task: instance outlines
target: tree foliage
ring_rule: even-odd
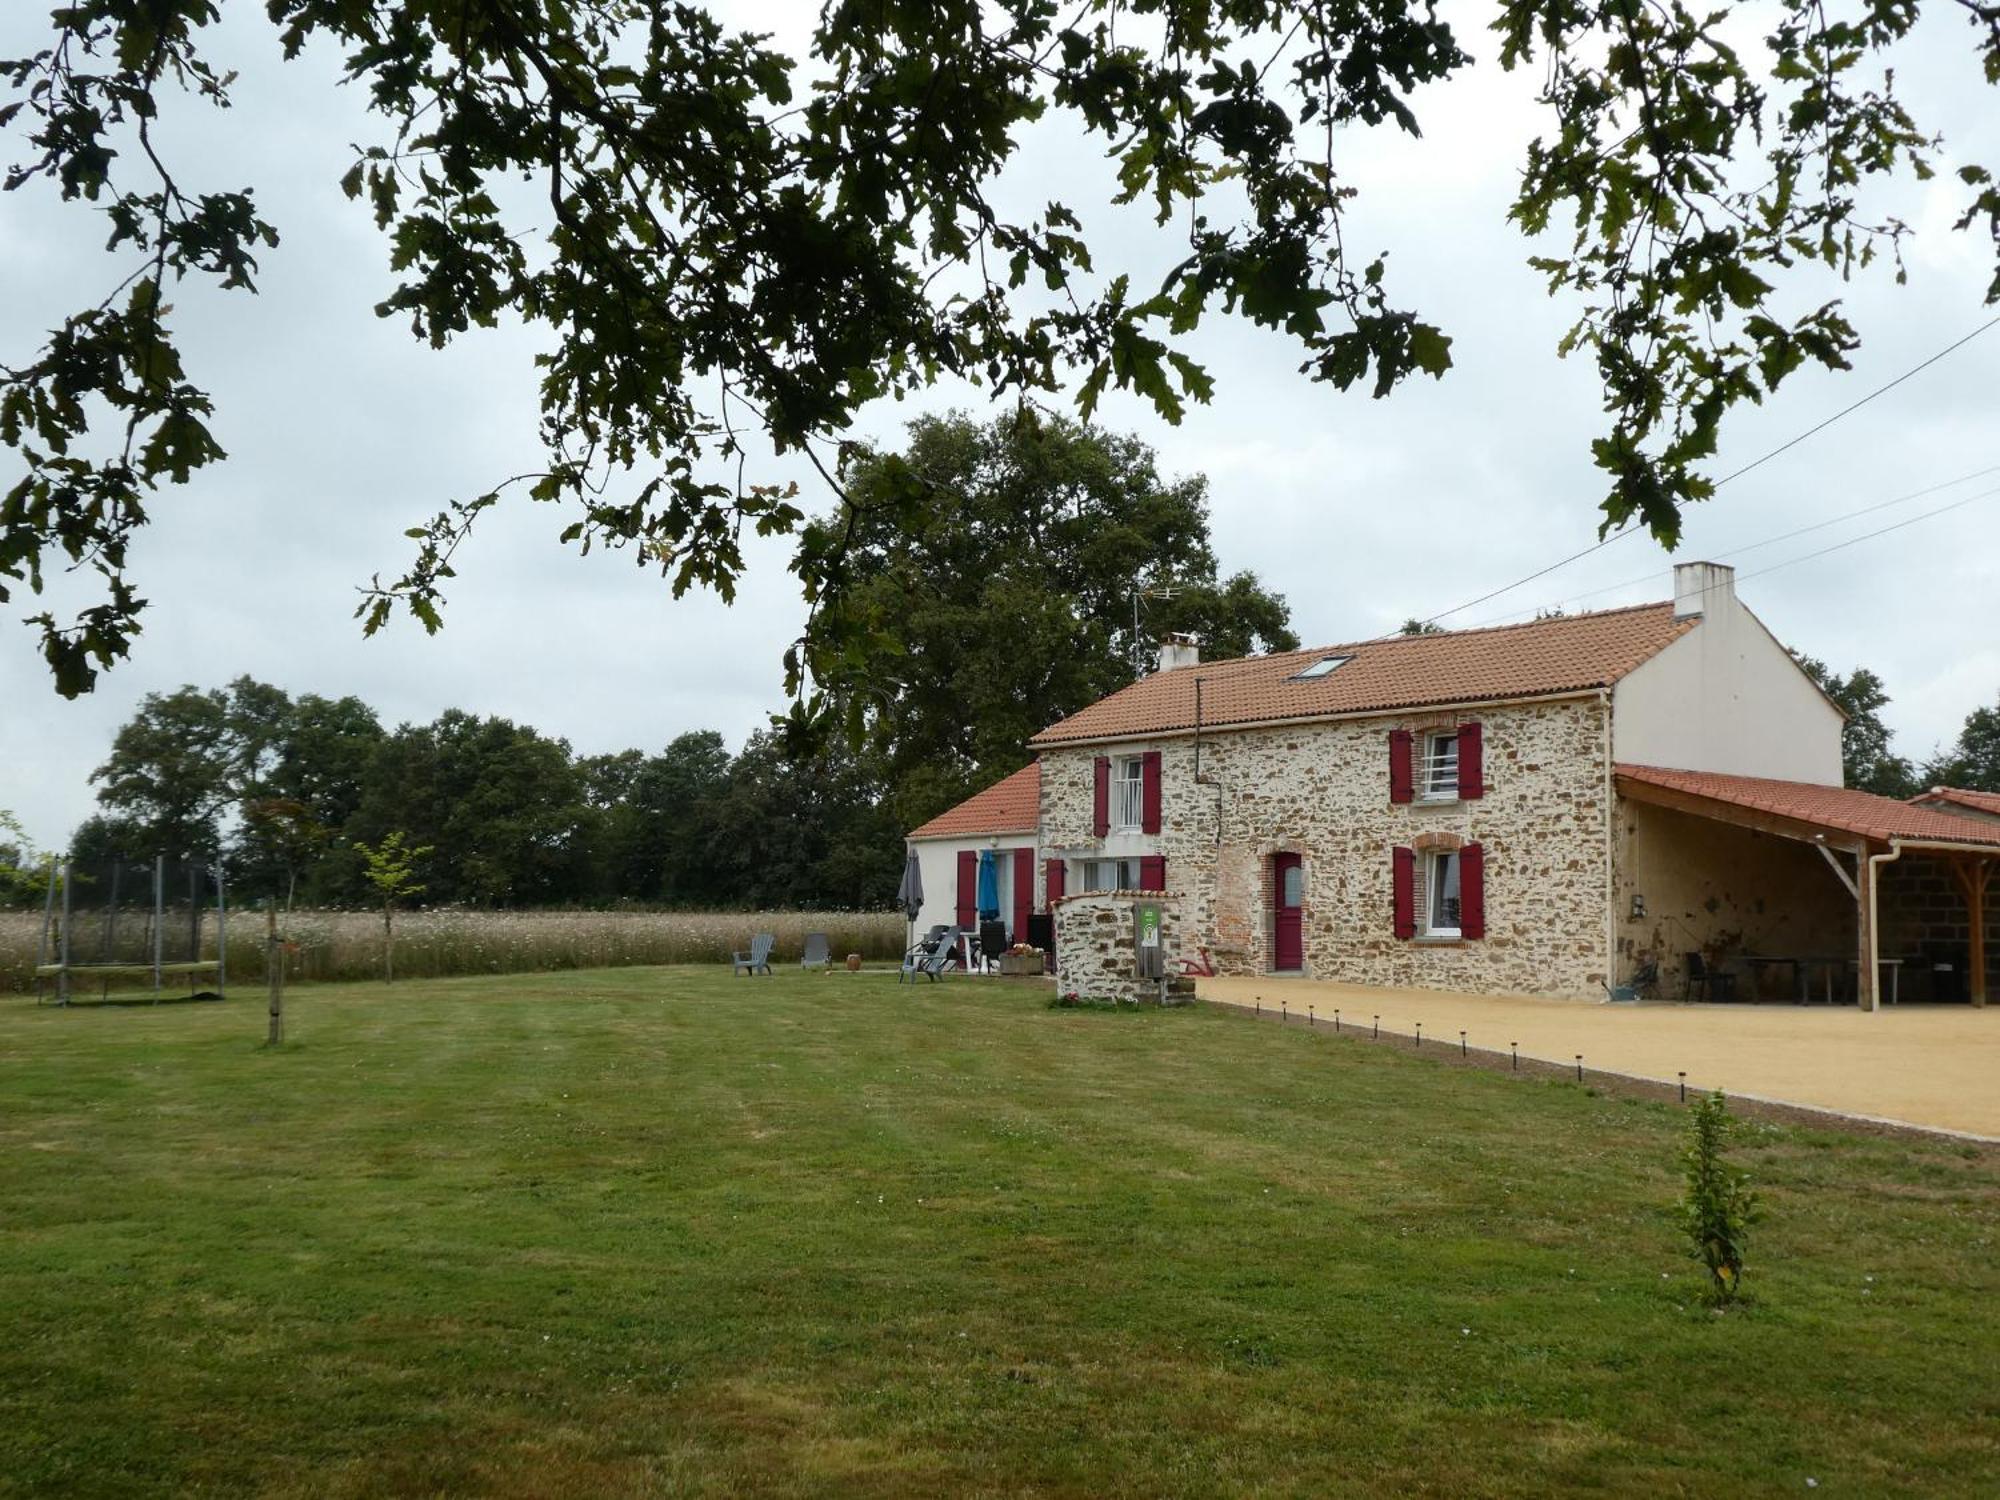
[[[1151,450],[1138,440],[1058,418],[1011,412],[983,425],[962,413],[915,420],[900,452],[859,452],[848,470],[852,506],[814,523],[803,538],[807,550],[842,556],[843,589],[809,627],[824,690],[880,764],[894,809],[908,828],[1024,764],[1030,736],[1155,667],[1159,640],[1169,632],[1193,632],[1214,657],[1296,647],[1287,606],[1247,572],[1220,578],[1209,538],[1205,479],[1163,480]]]
[[[1967,717],[1957,740],[1926,767],[1925,778],[1929,785],[1946,785],[1964,789],[2000,793],[2000,702],[1973,710]]]
[[[1910,761],[1892,750],[1892,733],[1881,716],[1891,700],[1879,677],[1872,670],[1859,666],[1844,677],[1832,671],[1824,662],[1794,650],[1793,655],[1798,664],[1847,716],[1842,733],[1843,780],[1846,786],[1897,799],[1908,798],[1918,790],[1916,773]]]
[[[744,473],[752,437],[809,457],[838,487],[861,408],[952,376],[1022,402],[1072,394],[1086,418],[1107,389],[1132,390],[1170,422],[1212,389],[1188,342],[1206,318],[1231,314],[1283,334],[1307,377],[1385,395],[1413,373],[1443,374],[1451,339],[1393,292],[1384,254],[1347,250],[1341,145],[1364,127],[1419,133],[1419,91],[1463,76],[1473,59],[1428,1],[952,0],[918,6],[829,0],[801,57],[663,0],[266,0],[283,54],[332,48],[380,123],[343,180],[384,234],[393,282],[378,309],[433,345],[510,318],[549,330],[541,368],[543,467],[506,483],[566,509],[566,542],[629,547],[673,585],[734,590],[744,529],[789,532],[806,519],[791,495]],[[1844,17],[1814,0],[1776,0],[1761,47],[1738,47],[1736,8],[1578,0],[1501,0],[1494,23],[1501,67],[1535,70],[1549,123],[1528,148],[1513,217],[1530,235],[1570,235],[1533,260],[1578,315],[1563,345],[1596,361],[1608,417],[1595,446],[1607,526],[1637,517],[1671,543],[1731,405],[1761,398],[1802,366],[1844,367],[1857,336],[1836,302],[1797,310],[1793,270],[1808,261],[1850,276],[1905,235],[1868,201],[1875,180],[1929,174],[1936,146],[1896,94],[1889,66],[1921,12],[1917,0],[1869,0]],[[0,501],[0,603],[64,559],[99,574],[102,596],[71,618],[34,617],[58,690],[75,695],[127,650],[143,609],[127,554],[157,492],[222,459],[211,397],[185,362],[171,298],[186,279],[247,291],[278,234],[249,189],[189,182],[154,126],[169,90],[226,106],[232,81],[205,53],[219,0],[71,0],[51,10],[49,46],[1,65],[0,124],[19,133],[7,188],[44,184],[104,217],[114,264],[103,299],[60,318],[26,362],[0,368],[0,435],[26,470]],[[1120,201],[1147,205],[1177,258],[1156,286],[1095,258],[1079,204],[1003,214],[995,187],[1034,122],[1056,118],[1112,154]],[[416,536],[415,561],[361,605],[371,631],[400,603],[434,630],[460,541],[506,485],[451,500]],[[793,562],[810,601],[832,606],[846,576],[840,549],[806,544]],[[1960,225],[2000,232],[2000,186],[1966,164]],[[1959,0],[1989,81],[2000,81],[2000,5]],[[849,642],[820,631],[791,657],[802,690],[843,663]]]

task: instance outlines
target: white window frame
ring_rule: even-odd
[[[1119,757],[1113,762],[1111,825],[1114,832],[1142,832],[1144,819],[1144,757],[1135,755]]]
[[[1435,938],[1458,938],[1462,936],[1462,875],[1461,850],[1427,850],[1423,857],[1423,936]],[[1445,881],[1442,873],[1447,861],[1458,872],[1460,887],[1456,920],[1447,926],[1440,919],[1440,908]]]
[[[1428,732],[1422,736],[1421,785],[1420,798],[1425,801],[1454,801],[1460,798],[1459,736],[1456,731]],[[1449,766],[1449,780],[1443,779],[1440,774]]]
[[[1088,893],[1138,889],[1141,876],[1139,859],[1133,858],[1092,858],[1081,861],[1082,890]],[[1100,883],[1108,879],[1110,884]]]

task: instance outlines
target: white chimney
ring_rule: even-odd
[[[1676,564],[1673,571],[1675,619],[1704,616],[1715,605],[1734,601],[1734,568],[1728,565],[1700,561]]]
[[[1158,671],[1165,672],[1199,664],[1199,638],[1191,634],[1175,633],[1167,636],[1161,644]]]

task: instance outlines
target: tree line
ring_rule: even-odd
[[[237,890],[313,904],[372,904],[363,850],[399,833],[408,847],[431,846],[419,873],[429,902],[516,907],[629,901],[691,908],[886,907],[901,876],[903,832],[1024,765],[1028,735],[1150,671],[1161,635],[1190,630],[1221,655],[1296,647],[1285,602],[1247,572],[1221,577],[1211,544],[1205,479],[1162,477],[1150,448],[1131,437],[1024,410],[982,424],[960,413],[919,418],[900,452],[856,449],[844,511],[812,525],[811,544],[839,557],[847,587],[813,615],[807,635],[847,665],[821,677],[824,713],[777,718],[733,753],[714,730],[684,732],[658,749],[586,755],[535,727],[452,709],[428,723],[388,726],[356,697],[295,696],[251,678],[146,697],[92,777],[102,810],[75,830],[70,855],[79,862],[184,851],[222,851]],[[918,519],[907,508],[916,493],[929,497]]]

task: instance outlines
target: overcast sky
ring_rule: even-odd
[[[357,585],[406,563],[404,528],[537,462],[531,337],[517,329],[476,335],[439,354],[370,312],[389,285],[385,249],[367,213],[337,191],[354,142],[381,138],[325,55],[285,66],[255,9],[239,8],[217,52],[242,71],[232,112],[175,111],[164,134],[186,186],[254,187],[285,243],[264,257],[259,297],[188,288],[175,298],[191,376],[214,393],[227,462],[160,496],[131,560],[149,609],[132,657],[75,704],[57,698],[22,617],[41,607],[19,592],[0,628],[0,796],[41,844],[55,846],[94,805],[88,775],[145,692],[251,675],[293,691],[361,695],[393,725],[454,707],[526,721],[586,752],[660,745],[688,728],[719,728],[734,746],[782,702],[780,654],[804,616],[782,543],[759,544],[734,608],[702,595],[673,602],[661,580],[618,553],[579,558],[554,540],[568,515],[520,501],[485,523],[463,555],[441,636],[402,623],[366,642],[352,618]],[[1099,419],[1153,443],[1167,471],[1209,476],[1216,549],[1225,569],[1250,568],[1287,597],[1306,643],[1359,639],[1450,608],[1591,543],[1602,489],[1587,448],[1602,420],[1591,366],[1553,352],[1572,309],[1547,297],[1504,213],[1538,117],[1523,80],[1499,73],[1483,26],[1491,5],[1445,7],[1479,66],[1419,100],[1422,142],[1380,131],[1351,138],[1342,165],[1361,195],[1345,236],[1351,251],[1389,250],[1393,286],[1451,334],[1456,368],[1380,401],[1309,383],[1285,341],[1217,320],[1197,349],[1218,380],[1215,401],[1172,429],[1132,400],[1108,399]],[[1742,595],[1780,638],[1843,669],[1865,663],[1886,679],[1900,750],[1919,758],[1953,737],[1968,710],[2000,698],[2000,496],[1759,578],[1747,574],[2000,485],[1996,473],[1741,556]],[[2000,465],[2000,328],[1722,491],[1690,517],[1680,559],[1721,558],[1767,538]],[[1880,274],[1844,289],[1802,278],[1790,300],[1798,310],[1844,294],[1867,345],[1849,375],[1799,375],[1770,406],[1731,417],[1715,472],[1723,475],[1784,442],[1985,323],[1991,245],[1948,229],[1963,191],[1943,174],[1886,202],[1915,226],[1908,287]],[[47,327],[116,281],[101,221],[38,185],[0,198],[0,361],[28,357]],[[1947,140],[1946,161],[2000,162],[2000,108],[1978,77],[1968,30],[1941,10],[1898,64],[1899,89]],[[1517,592],[1450,617],[1452,626],[1666,597],[1671,558],[1637,535]],[[1085,209],[1108,198],[1098,153],[1061,125],[1038,130],[1010,183],[1028,205],[1058,195]],[[1170,252],[1141,214],[1085,211],[1097,262],[1154,273]],[[38,4],[0,13],[0,57],[39,47]],[[858,435],[893,444],[911,406],[868,411]],[[983,404],[970,388],[940,388],[925,407]],[[817,506],[810,477],[772,463],[763,477],[796,478]]]

